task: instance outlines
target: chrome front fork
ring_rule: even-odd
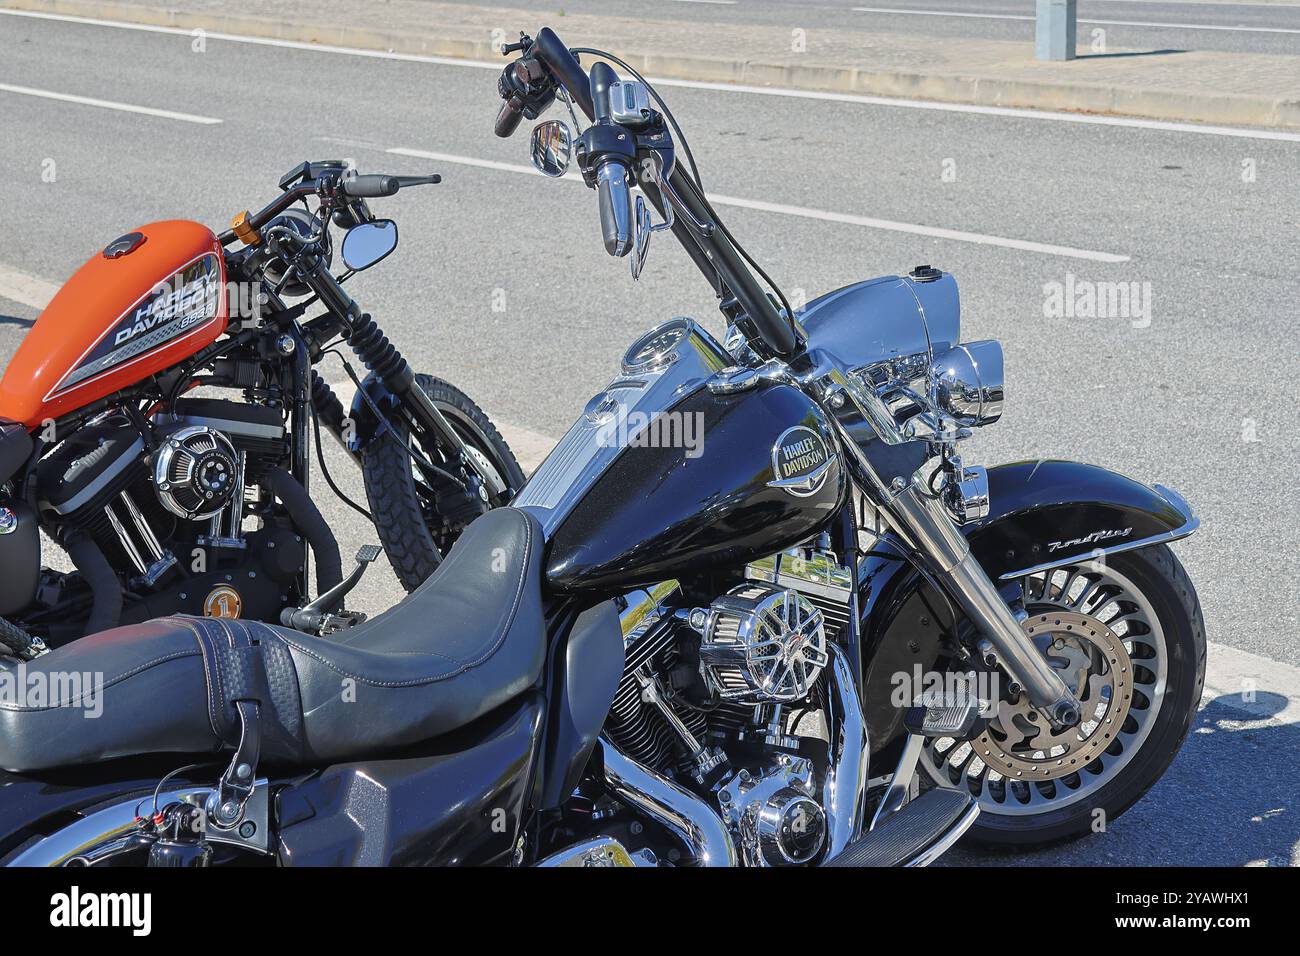
[[[887,520],[916,550],[931,572],[944,582],[969,619],[992,646],[998,661],[1011,677],[1023,686],[1031,703],[1059,727],[1073,726],[1079,721],[1082,705],[1030,640],[994,584],[970,551],[966,538],[954,524],[941,499],[933,494],[919,473],[908,482],[897,480],[882,508]]]

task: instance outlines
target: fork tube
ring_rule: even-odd
[[[972,554],[965,536],[956,528],[939,499],[933,495],[919,474],[885,504],[885,512],[898,531],[913,545],[930,569],[947,585],[965,613],[992,645],[1009,674],[1022,683],[1032,704],[1045,712],[1054,723],[1065,727],[1078,722],[1081,705],[1056,672],[1028,638],[994,584]]]

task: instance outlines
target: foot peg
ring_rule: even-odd
[[[950,848],[975,821],[979,814],[979,805],[967,792],[938,787],[923,794],[886,819],[877,827],[854,840],[840,853],[824,863],[828,867],[864,867],[927,866]]]
[[[368,566],[382,554],[382,549],[374,545],[363,545],[355,556],[356,566],[344,580],[309,604],[301,608],[286,608],[281,615],[281,625],[312,634],[325,635],[359,624],[367,618],[361,612],[337,611],[344,599],[359,583]]]

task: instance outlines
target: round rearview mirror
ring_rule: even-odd
[[[383,219],[362,223],[348,230],[343,239],[341,246],[341,256],[347,268],[352,271],[361,271],[370,267],[381,261],[394,251],[398,243],[398,228],[393,220]]]
[[[567,170],[571,158],[572,140],[570,129],[560,120],[549,120],[534,127],[531,137],[531,158],[535,167],[546,176],[556,178],[563,176]]]

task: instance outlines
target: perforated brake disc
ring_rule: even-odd
[[[1111,745],[1128,714],[1133,695],[1133,667],[1124,644],[1109,627],[1087,614],[1063,611],[1033,614],[1022,623],[1027,635],[1041,647],[1046,643],[1045,655],[1082,704],[1083,719],[1074,727],[1055,732],[1042,714],[1030,706],[1023,690],[1013,702],[1001,701],[998,712],[981,735],[970,743],[976,755],[990,768],[1010,780],[1047,781],[1081,771]]]

